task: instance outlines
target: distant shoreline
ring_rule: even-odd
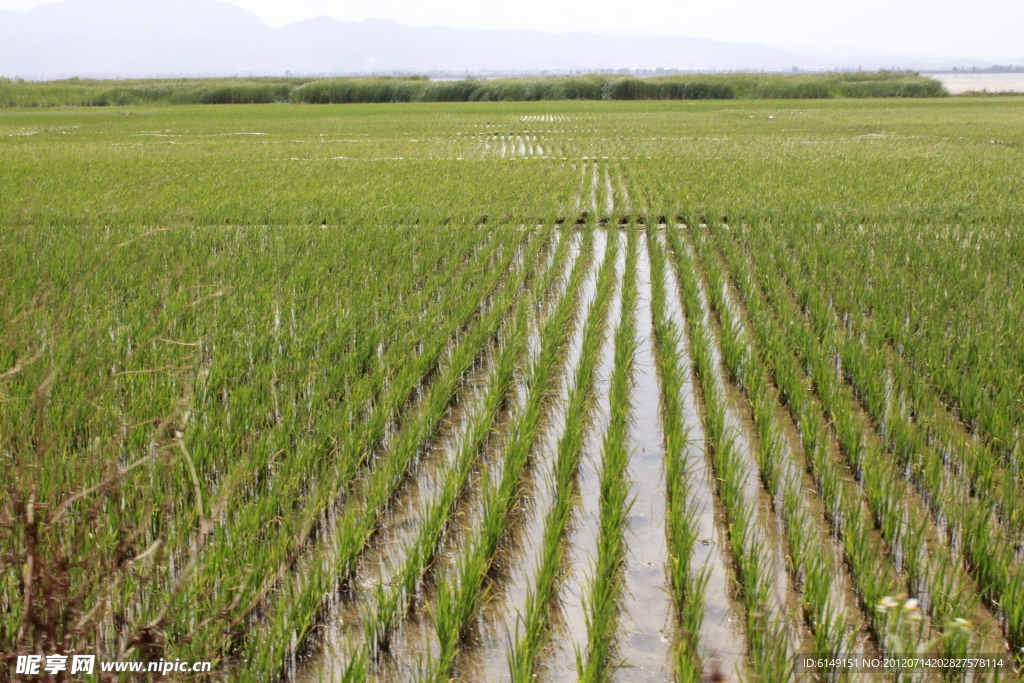
[[[927,75],[941,82],[947,91],[953,95],[982,94],[1009,94],[1024,93],[1024,72],[1008,71],[1001,72],[991,71],[959,71],[955,72],[946,72],[928,73]]]

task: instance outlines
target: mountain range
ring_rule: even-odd
[[[821,69],[863,64],[867,69],[890,65],[871,58],[838,60],[792,53],[754,43],[735,43],[688,37],[652,38],[620,38],[588,33],[548,33],[530,30],[466,30],[441,27],[411,27],[382,18],[350,23],[321,16],[273,29],[247,9],[217,0],[60,0],[25,11],[0,11],[0,72],[1,76],[26,78],[275,75],[333,75],[383,73],[451,73],[466,74],[592,71],[610,69],[758,70]]]

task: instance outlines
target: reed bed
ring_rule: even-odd
[[[432,81],[423,76],[399,77],[163,79],[116,81],[77,79],[43,82],[0,80],[0,107],[109,106],[148,105],[309,103],[313,104],[586,100],[661,100],[923,97],[949,96],[940,82],[911,71],[881,71],[875,72],[804,74],[700,74],[643,78],[615,75],[452,80]]]

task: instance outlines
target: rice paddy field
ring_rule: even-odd
[[[37,680],[13,673],[16,654],[87,653],[107,661],[211,661],[213,672],[159,680],[270,681],[586,681],[1021,681],[1024,653],[1024,97],[994,98],[262,105],[7,109],[0,118],[0,680]],[[910,656],[995,660],[987,669],[906,665]],[[851,652],[888,662],[871,671],[846,665]],[[99,672],[93,680],[158,680]]]

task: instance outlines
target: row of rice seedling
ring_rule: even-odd
[[[596,282],[596,295],[591,303],[583,329],[579,360],[568,396],[564,429],[558,444],[553,476],[553,503],[545,514],[544,529],[537,569],[527,593],[525,606],[508,654],[512,680],[518,682],[533,680],[541,653],[551,639],[550,615],[565,568],[565,540],[575,504],[576,476],[589,422],[588,416],[593,406],[593,389],[605,335],[606,316],[615,287],[615,267],[618,254],[618,240],[612,239],[606,241],[605,255]]]
[[[551,617],[552,625],[557,631],[540,660],[539,679],[574,680],[578,675],[578,654],[585,651],[588,637],[588,588],[598,550],[600,527],[601,491],[600,486],[601,456],[604,434],[610,421],[610,384],[614,369],[615,332],[620,322],[621,284],[625,270],[627,236],[622,230],[599,230],[605,237],[606,249],[614,248],[616,253],[613,278],[606,323],[592,390],[591,418],[586,428],[576,476],[576,491],[573,511],[570,522],[571,531],[566,535],[564,555],[566,570],[559,584]],[[615,246],[606,244],[615,241]]]
[[[695,567],[694,548],[698,541],[697,506],[689,481],[691,475],[686,466],[683,452],[691,437],[684,420],[683,375],[690,370],[682,346],[681,331],[667,311],[667,285],[676,285],[667,272],[666,255],[659,235],[648,238],[651,267],[651,304],[655,345],[655,357],[661,390],[661,415],[665,444],[666,513],[665,530],[668,553],[668,575],[679,628],[675,676],[680,683],[697,683],[702,680],[702,668],[698,651],[698,636],[704,615],[704,596],[709,575],[707,567]]]
[[[811,511],[821,503],[813,505],[804,484],[803,468],[799,466],[792,444],[785,441],[786,420],[780,412],[776,393],[737,306],[727,295],[728,287],[723,279],[725,274],[701,233],[702,228],[694,228],[699,255],[709,277],[710,302],[729,333],[723,335],[724,359],[730,374],[751,402],[753,416],[758,432],[758,463],[762,482],[770,498],[773,510],[781,517],[786,540],[788,565],[801,589],[800,597],[807,626],[813,636],[814,652],[838,659],[842,653],[854,651],[860,614],[844,598],[838,583],[847,569],[831,550],[824,518],[815,519]],[[825,677],[834,680],[840,670],[824,670]]]
[[[652,268],[648,232],[642,218],[618,214],[619,227],[638,232],[637,284],[638,288],[635,311],[637,341],[635,350],[628,446],[631,455],[627,470],[632,504],[627,525],[623,596],[620,606],[620,636],[617,648],[621,664],[614,677],[622,683],[645,681],[651,677],[669,676],[673,668],[678,627],[667,570],[670,564],[666,536],[667,501],[666,466],[666,446],[661,417],[663,407],[655,354],[654,325],[652,305]],[[629,193],[623,185],[620,168],[611,172],[617,208],[621,211],[629,207]]]
[[[753,672],[764,680],[785,680],[790,674],[792,663],[785,622],[772,599],[775,578],[766,539],[756,522],[757,511],[746,491],[747,468],[735,442],[735,435],[727,419],[727,395],[721,372],[714,333],[697,264],[688,245],[684,245],[678,232],[669,230],[675,264],[686,310],[695,368],[700,381],[705,409],[703,419],[711,463],[716,479],[716,493],[722,501],[729,524],[728,535],[739,595],[744,607],[748,654]]]
[[[431,410],[423,411],[429,421],[421,425],[415,422],[403,424],[397,440],[399,446],[403,441],[412,444],[406,458],[395,461],[395,465],[389,469],[389,477],[376,505],[358,502],[348,504],[342,517],[331,530],[332,543],[329,547],[327,557],[344,575],[350,572],[382,514],[391,503],[402,481],[407,478],[413,463],[412,458],[422,452],[424,445],[439,426],[441,418],[450,404],[452,393],[446,391],[438,394],[438,402],[429,406]],[[494,337],[520,292],[523,281],[529,273],[535,270],[541,246],[546,243],[552,231],[549,227],[541,231],[542,236],[520,261],[512,279],[514,286],[504,291],[502,295],[485,314],[486,326],[477,333],[466,337],[470,344],[469,348],[482,348],[478,344]],[[371,647],[378,645],[381,638],[387,639],[400,613],[398,602],[403,594],[395,591],[392,595],[391,613],[385,616],[385,625],[376,620],[378,615],[371,612],[365,626]],[[414,583],[420,579],[436,547],[437,537],[421,538],[422,544],[418,550],[426,555],[413,554],[404,568],[404,582]],[[544,291],[551,285],[560,269],[567,250],[563,242],[555,252],[553,265],[545,271],[534,273],[539,282],[534,285]],[[432,519],[435,523],[423,526],[426,533],[438,533],[443,529],[447,508],[436,508]],[[472,358],[467,354],[463,355],[457,346],[450,359],[465,372]],[[358,532],[350,536],[351,541],[342,536],[347,518],[359,519]],[[500,405],[504,398],[504,394],[493,399],[489,403]],[[430,401],[434,390],[432,386],[424,400]],[[294,618],[289,618],[282,623],[295,624]],[[453,377],[458,383],[462,374]],[[406,440],[406,434],[412,434],[413,438]],[[448,386],[454,391],[456,383]],[[467,459],[474,454],[464,453]],[[472,461],[463,464],[468,468]],[[444,402],[439,401],[446,395]]]
[[[562,266],[557,260],[546,274],[538,274],[533,278],[530,291],[523,294],[504,325],[500,354],[488,377],[486,393],[474,408],[456,451],[439,476],[440,482],[433,497],[424,502],[417,521],[418,531],[405,548],[390,555],[400,557],[387,580],[382,577],[362,610],[362,640],[355,653],[349,653],[350,661],[344,676],[350,676],[382,653],[389,652],[393,634],[419,594],[420,585],[425,579],[445,535],[451,528],[451,518],[464,494],[471,475],[500,411],[510,401],[515,370],[526,350],[528,312],[534,300],[545,292]],[[530,264],[538,254],[529,252],[523,260]]]
[[[803,484],[803,473],[783,435],[787,421],[779,411],[779,396],[773,386],[768,366],[762,359],[763,352],[751,343],[752,335],[736,302],[728,296],[727,276],[702,226],[693,229],[699,253],[709,277],[712,307],[723,321],[723,328],[742,332],[743,339],[734,339],[725,345],[734,347],[723,355],[728,368],[750,401],[760,438],[758,456],[762,481],[783,521],[787,538],[791,568],[801,584],[801,601],[807,624],[813,636],[815,651],[838,660],[841,654],[855,650],[858,615],[834,587],[837,578],[846,572],[841,560],[828,551],[828,529],[823,527],[824,519],[815,520],[809,510],[813,509]],[[763,303],[760,298],[747,299],[747,304],[761,315]],[[833,681],[840,670],[826,670],[827,678]],[[809,552],[819,547],[823,552]]]
[[[628,234],[619,305],[619,323],[614,335],[614,364],[609,386],[609,402],[610,420],[602,440],[599,474],[600,505],[599,509],[596,556],[586,589],[585,610],[587,637],[585,649],[577,652],[577,671],[580,681],[609,681],[615,668],[614,654],[625,557],[625,530],[631,505],[627,471],[630,455],[627,441],[630,415],[633,365],[636,346],[636,323],[634,315],[637,292],[636,266],[638,243],[637,231],[631,230]]]
[[[917,348],[893,348],[883,324],[874,317],[867,318],[858,310],[838,312],[818,294],[809,288],[799,268],[786,265],[787,278],[801,287],[795,292],[810,315],[820,338],[831,332],[841,345],[834,351],[845,360],[845,370],[883,431],[899,431],[891,438],[901,449],[912,443],[911,453],[922,448],[951,452],[940,461],[932,455],[916,465],[922,472],[919,476],[932,480],[937,487],[942,485],[940,467],[951,468],[955,479],[964,476],[974,496],[990,507],[1006,527],[1006,531],[1017,546],[1024,522],[1024,513],[1016,503],[1024,492],[1024,480],[1012,462],[1006,467],[1003,454],[971,438],[940,403],[941,399],[927,381],[912,367],[910,357]],[[939,515],[951,495],[928,496],[929,503]]]
[[[779,397],[787,406],[799,431],[809,469],[833,531],[841,540],[847,567],[851,574],[858,599],[876,643],[884,650],[888,648],[889,618],[878,607],[884,599],[898,592],[895,556],[884,541],[871,526],[870,513],[854,480],[847,476],[830,451],[829,439],[835,438],[824,410],[817,401],[791,346],[786,330],[767,303],[749,264],[738,251],[725,249],[735,283],[743,296],[757,342],[756,347],[779,390]],[[793,552],[799,552],[803,547],[794,545]]]
[[[106,597],[94,596],[97,605],[109,600],[113,611],[121,611],[123,605],[134,605],[124,613],[130,624],[138,618],[142,624],[153,625],[152,617],[144,619],[136,615],[151,606],[155,614],[166,613],[168,602],[175,599],[175,590],[180,592],[184,583],[178,575],[165,579],[153,571],[169,560],[171,574],[177,558],[179,567],[188,567],[189,559],[198,549],[194,546],[190,548],[188,538],[195,532],[200,540],[209,537],[212,527],[221,521],[215,518],[233,493],[245,488],[245,477],[260,479],[256,456],[261,454],[249,451],[254,457],[240,459],[247,468],[228,466],[226,470],[236,475],[218,474],[218,467],[224,467],[226,457],[232,451],[219,448],[218,431],[211,430],[206,444],[188,439],[188,447],[183,447],[191,429],[185,409],[155,422],[145,419],[146,414],[159,409],[159,395],[153,392],[161,386],[149,379],[159,374],[146,370],[161,347],[196,349],[201,348],[190,341],[207,333],[203,328],[210,313],[198,314],[196,301],[189,301],[193,316],[192,320],[181,318],[179,312],[173,312],[172,317],[156,320],[156,335],[135,329],[127,325],[115,327],[117,334],[111,333],[112,338],[127,336],[128,355],[114,344],[111,350],[115,370],[84,390],[89,402],[83,403],[80,398],[82,387],[73,382],[61,381],[51,393],[51,405],[59,406],[66,394],[70,394],[72,410],[70,414],[57,412],[45,417],[41,414],[35,419],[33,429],[45,427],[49,433],[45,439],[37,440],[35,449],[25,449],[19,456],[27,466],[34,461],[46,475],[39,481],[43,486],[38,502],[56,506],[55,496],[70,495],[81,485],[83,494],[69,498],[61,508],[67,515],[51,519],[51,540],[58,545],[63,539],[57,538],[57,532],[85,506],[89,505],[96,489],[91,487],[96,474],[105,471],[94,458],[66,463],[61,452],[83,431],[107,453],[118,453],[129,459],[134,448],[149,441],[151,456],[164,456],[157,459],[142,462],[151,467],[116,473],[105,480],[103,495],[120,490],[121,510],[108,506],[97,509],[101,516],[100,528],[124,529],[129,523],[125,510],[139,511],[145,516],[145,510],[171,501],[184,513],[160,519],[150,517],[151,527],[139,526],[140,542],[146,543],[137,553],[150,546],[149,557],[160,561],[148,567],[136,567],[130,562],[116,569],[124,574],[123,581],[115,574],[115,580],[104,586],[91,586],[109,591]],[[105,298],[107,287],[120,287],[119,279],[126,280],[130,289],[135,276],[128,276],[124,266],[141,254],[133,253],[126,262],[124,252],[147,252],[150,247],[180,249],[194,240],[194,247],[201,255],[203,250],[220,242],[224,247],[224,233],[216,231],[198,235],[185,230],[176,235],[153,237],[111,251],[100,263],[117,267],[94,273],[91,281],[84,281],[94,289],[83,290],[80,298],[91,304],[94,297]],[[229,377],[234,375],[230,360],[214,355],[216,348],[212,343],[194,356],[192,372],[199,371],[198,377],[179,377],[186,390],[186,400],[193,394],[221,397],[221,409],[233,412],[236,420],[235,430],[247,428],[247,422],[255,416],[258,423],[260,406],[247,403],[243,385],[228,398],[224,391],[210,391],[209,384],[223,378],[221,362],[228,361],[223,369]],[[97,373],[88,368],[89,364],[105,361],[108,357],[101,343],[93,342],[94,353],[80,361],[74,360],[75,346],[72,331],[54,329],[54,342],[62,342],[67,363],[77,364],[83,377],[96,377]],[[74,552],[100,560],[113,557],[115,552],[125,552],[123,541],[103,534],[85,542]],[[120,403],[126,425],[136,423],[136,427],[128,429],[127,438],[119,434],[121,427],[115,424],[110,432],[105,432],[106,420],[95,418],[104,415],[102,408],[93,413],[90,404],[116,406]],[[284,414],[275,419],[279,430],[286,426],[291,408],[282,385],[271,386],[267,394],[274,397]],[[111,613],[100,610],[98,618],[104,632],[116,628],[127,629],[135,626],[110,624]],[[8,434],[15,439],[25,431],[17,421],[24,416],[16,411],[5,415],[14,419]],[[445,268],[436,274],[437,280],[423,291],[425,296],[432,297],[439,291],[437,287],[449,269]],[[37,380],[32,369],[17,378],[29,391]],[[118,651],[127,644],[115,631],[109,646]],[[316,406],[315,397],[307,393],[301,409],[312,409]],[[177,398],[182,392],[181,386],[170,384],[164,390]],[[122,396],[136,396],[150,400],[131,404],[121,401]],[[211,341],[227,345],[231,342],[213,332]],[[88,329],[103,323],[96,315],[89,319]],[[70,421],[90,420],[88,431]],[[154,478],[162,483],[157,487],[139,485]],[[189,345],[159,341],[155,338],[188,341]],[[206,487],[220,483],[225,487],[220,491],[215,488],[200,489],[199,482]],[[240,235],[239,244],[247,248],[249,244],[248,236]],[[20,396],[20,387],[8,384],[13,396]],[[401,296],[404,286],[396,280],[395,295]],[[227,317],[237,313],[237,309],[226,308],[221,311]],[[360,320],[369,321],[361,316],[356,317],[352,331],[359,329]],[[339,337],[340,346],[350,342],[346,332]],[[457,266],[462,248],[451,251]],[[421,307],[428,301],[414,298],[409,302]],[[430,328],[425,325],[414,329],[423,334]],[[330,415],[321,415],[321,424],[326,425]],[[430,264],[428,250],[424,255],[423,264]],[[396,317],[396,321],[413,320],[415,314],[406,318]],[[72,586],[82,577],[71,575]],[[363,353],[363,347],[354,347],[353,353]],[[252,426],[248,428],[253,436],[260,434]],[[282,241],[300,241],[286,235]],[[110,285],[102,279],[107,277],[116,282]],[[217,568],[223,581],[223,564]],[[217,360],[206,370],[211,357]],[[367,312],[373,314],[373,306],[367,306]],[[158,289],[157,298],[166,298]],[[183,633],[193,633],[191,626]],[[72,466],[55,466],[63,462]],[[259,383],[259,377],[248,380]],[[157,451],[152,450],[155,446],[163,446]],[[205,498],[208,505],[200,505]],[[166,579],[169,585],[160,585]],[[252,411],[247,417],[246,408]],[[157,539],[163,542],[154,546]],[[246,376],[242,370],[238,375]],[[272,410],[273,404],[265,409]]]
[[[474,377],[469,407],[453,407],[451,418],[464,424],[468,432],[439,434],[411,481],[385,522],[390,529],[361,561],[356,588],[331,610],[335,613],[328,641],[323,644],[328,666],[314,662],[312,679],[309,667],[303,667],[305,680],[318,680],[328,671],[359,672],[365,662],[373,663],[373,675],[387,677],[407,668],[422,654],[419,649],[430,644],[422,639],[420,620],[425,619],[436,578],[473,514],[469,509],[479,495],[480,467],[488,467],[513,408],[522,395],[521,378],[514,377],[496,408],[493,422],[484,424],[483,411],[488,414],[497,399],[492,380],[498,368],[491,361],[489,373]],[[565,285],[565,262],[578,251],[574,240],[548,228],[544,230],[554,238],[548,253],[530,254],[524,260],[534,273],[528,289],[523,289],[516,308],[502,323],[501,367],[513,361],[507,356],[518,343],[509,340],[510,329],[521,322],[525,353],[532,345],[535,318],[544,316],[545,302]],[[372,621],[379,611],[397,609],[388,629]],[[401,581],[417,573],[413,594],[405,592]],[[373,649],[374,631],[382,631],[386,646]],[[476,388],[483,379],[484,395]],[[397,607],[390,604],[394,598],[402,603]],[[446,419],[446,431],[454,426]],[[417,558],[426,564],[417,568]],[[390,550],[392,545],[404,552]],[[408,599],[395,597],[396,592]]]
[[[323,453],[300,447],[266,479],[262,496],[250,496],[246,506],[236,506],[228,517],[226,527],[214,540],[217,544],[203,549],[202,559],[178,600],[192,598],[202,606],[197,591],[217,574],[218,560],[223,561],[238,538],[264,537],[258,521],[272,512],[251,513],[249,508],[280,509],[281,500],[305,499],[314,504],[286,517],[283,525],[288,534],[270,544],[261,544],[259,552],[248,561],[263,570],[253,592],[233,616],[232,623],[244,622],[248,614],[263,609],[262,598],[273,590],[276,596],[289,595],[292,599],[288,610],[275,608],[275,613],[292,625],[287,635],[276,640],[278,652],[261,661],[255,654],[249,657],[249,666],[272,666],[270,662],[286,650],[291,640],[301,641],[317,616],[324,591],[294,566],[298,552],[329,506],[335,503],[365,463],[372,467],[357,493],[347,492],[345,516],[337,522],[326,545],[332,549],[318,548],[315,566],[320,573],[319,586],[330,581],[331,566],[342,576],[346,575],[376,517],[404,476],[405,464],[419,452],[421,441],[429,435],[457,387],[461,377],[491,332],[502,310],[481,311],[482,301],[500,278],[469,278],[466,283],[475,282],[476,297],[468,296],[458,308],[448,328],[437,329],[440,334],[420,367],[413,366],[405,375],[386,375],[388,392],[377,400],[378,412],[356,419],[356,430],[338,451],[339,465],[333,472],[316,467],[316,456]],[[423,397],[379,459],[370,458],[388,429],[389,415],[396,416],[412,396],[448,345],[452,334],[480,311],[481,315],[470,328],[476,334],[463,337],[441,372],[430,382]],[[514,279],[504,284],[505,299],[516,292]],[[498,261],[507,267],[513,257],[510,249]],[[213,633],[204,638],[204,646],[209,647]],[[250,641],[250,646],[262,648],[258,641]],[[319,470],[334,476],[315,476]],[[324,553],[330,553],[331,562],[323,560]]]
[[[550,405],[543,417],[544,424],[535,443],[521,482],[522,490],[509,530],[488,582],[489,598],[477,619],[472,646],[460,660],[459,671],[464,679],[507,679],[511,674],[510,654],[522,626],[531,592],[543,567],[545,534],[547,513],[555,504],[556,491],[553,485],[558,457],[558,448],[566,430],[568,400],[582,357],[583,334],[591,305],[597,295],[596,284],[607,247],[605,231],[595,230],[587,255],[588,267],[578,293],[578,303],[557,376],[549,399]],[[583,242],[585,228],[568,231],[577,253]],[[539,331],[531,335],[531,347],[536,351],[539,347]]]
[[[480,514],[453,568],[438,578],[436,596],[432,610],[432,622],[439,649],[437,653],[428,650],[418,677],[422,680],[447,680],[453,669],[467,631],[485,596],[484,586],[508,520],[522,491],[521,478],[541,426],[563,348],[578,301],[577,292],[585,274],[592,231],[587,231],[581,253],[573,265],[566,289],[548,318],[543,324],[538,355],[530,360],[526,381],[527,393],[524,408],[514,416],[502,449],[497,481],[484,477]]]
[[[844,428],[836,409],[854,412],[854,408],[833,385],[819,378],[831,371],[813,358],[809,360],[823,405],[836,416],[837,436],[854,469],[862,468],[861,483],[878,530],[887,541],[902,549],[903,568],[906,573],[906,589],[921,600],[921,606],[932,615],[936,634],[932,642],[919,641],[925,632],[921,631],[908,642],[906,634],[892,633],[887,601],[880,599],[876,605],[864,605],[867,610],[874,609],[873,629],[877,638],[889,648],[893,642],[903,646],[940,647],[948,654],[965,654],[975,647],[983,646],[984,638],[974,638],[968,619],[976,615],[976,598],[972,598],[971,585],[948,548],[932,543],[926,553],[922,544],[924,531],[928,525],[926,512],[907,498],[908,505],[893,523],[892,503],[894,486],[900,500],[907,495],[899,483],[891,484],[900,474],[892,468],[892,463],[881,456],[877,445],[858,443],[861,428],[849,424]],[[747,274],[736,279],[747,295],[748,307],[752,312],[761,308],[750,293],[754,275]],[[799,324],[798,318],[786,318],[785,332],[791,334]],[[777,286],[770,275],[761,279],[767,293]],[[733,254],[734,269],[746,267],[739,255]],[[801,355],[809,352],[799,342],[792,347]],[[886,630],[879,629],[878,611],[884,616]],[[880,481],[877,476],[869,476],[871,472],[888,475],[889,479]],[[788,378],[788,372],[776,371],[776,379]],[[769,315],[759,314],[764,320],[761,325],[767,327]],[[776,307],[776,315],[792,316]],[[789,394],[791,410],[797,405]],[[859,456],[848,456],[852,452],[859,452]],[[855,564],[852,568],[856,579],[857,571]],[[779,343],[765,344],[778,347]]]
[[[1014,350],[992,341],[1014,331],[1022,309],[1018,291],[1020,257],[1013,220],[987,224],[969,223],[958,215],[923,229],[901,220],[889,227],[890,237],[884,243],[875,243],[863,226],[815,224],[815,231],[838,236],[847,243],[837,254],[816,253],[797,243],[789,247],[818,280],[828,272],[830,293],[844,316],[860,317],[859,310],[871,311],[879,334],[895,346],[915,373],[933,387],[961,420],[1020,474],[1024,417],[1019,400],[1018,377],[1001,370],[1019,359]],[[868,281],[854,275],[863,267],[877,273]],[[897,291],[905,294],[907,299],[892,294]]]
[[[798,293],[810,321],[818,331],[821,341],[833,356],[842,360],[845,375],[857,390],[902,466],[906,468],[935,515],[944,521],[943,527],[953,548],[959,549],[989,602],[1001,609],[1006,633],[1011,649],[1024,647],[1024,624],[1020,621],[1024,612],[1019,603],[1020,593],[1018,587],[1024,579],[1024,569],[1015,556],[1016,541],[999,522],[999,508],[985,498],[971,482],[950,466],[947,456],[929,444],[915,422],[890,413],[886,387],[879,387],[872,375],[881,372],[883,378],[888,374],[889,360],[886,356],[871,355],[842,332],[843,327],[834,320],[827,305],[818,294],[799,280],[799,270],[787,264],[782,269],[782,275]],[[1000,471],[1001,477],[992,485],[1009,487],[1012,491],[1002,494],[1002,500],[1015,499],[1014,477]]]

